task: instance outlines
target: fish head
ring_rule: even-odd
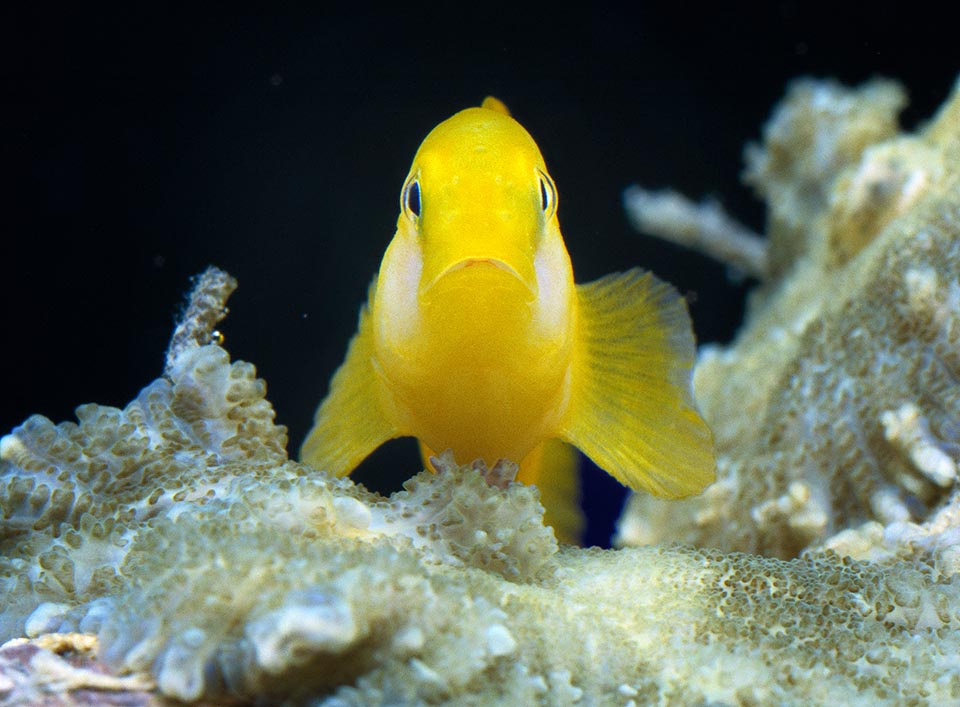
[[[536,142],[499,102],[487,100],[482,107],[465,109],[435,127],[421,144],[401,191],[397,232],[383,259],[378,280],[378,299],[391,310],[390,326],[412,335],[418,317],[429,307],[457,308],[456,302],[478,301],[477,292],[488,292],[504,309],[528,308],[536,326],[559,326],[566,316],[573,290],[572,270],[557,220],[557,191]]]

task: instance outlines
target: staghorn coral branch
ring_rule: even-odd
[[[633,227],[637,230],[693,249],[760,279],[764,279],[767,273],[767,241],[727,215],[719,203],[708,199],[698,204],[671,190],[653,192],[634,185],[625,190],[623,197],[624,206]]]

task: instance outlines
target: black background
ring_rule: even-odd
[[[856,84],[878,74],[901,80],[911,96],[903,124],[917,126],[945,99],[960,68],[952,24],[918,4],[815,5],[795,2],[705,7],[680,2],[622,10],[529,10],[479,3],[438,12],[425,5],[405,4],[375,11],[359,6],[336,10],[292,6],[261,11],[152,3],[100,9],[5,5],[0,12],[0,163],[3,169],[0,265],[0,431],[7,431],[33,412],[64,421],[81,402],[122,406],[159,373],[172,324],[191,276],[216,263],[241,281],[223,330],[232,357],[254,362],[296,451],[356,324],[357,311],[396,223],[399,189],[420,140],[437,122],[491,94],[500,97],[538,142],[560,191],[560,220],[579,282],[641,264],[694,297],[692,312],[700,341],[727,342],[736,332],[749,283],[732,284],[721,267],[698,255],[631,232],[620,206],[621,191],[631,183],[718,198],[746,224],[762,229],[763,207],[739,181],[743,144],[755,139],[790,78],[808,74]],[[412,443],[393,442],[375,455],[357,477],[377,488],[392,489],[419,467]],[[617,484],[595,469],[584,471],[592,542],[606,543],[620,500]]]

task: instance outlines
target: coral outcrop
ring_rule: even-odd
[[[956,490],[960,447],[960,98],[956,92],[929,125],[914,135],[897,135],[896,115],[906,100],[898,84],[879,80],[853,90],[828,82],[805,80],[796,82],[766,128],[764,145],[749,148],[745,177],[769,203],[767,267],[741,332],[730,347],[703,347],[696,369],[695,386],[702,411],[714,430],[719,459],[718,482],[700,497],[671,505],[637,494],[620,522],[619,542],[626,545],[672,540],[788,558],[818,546],[848,547],[829,540],[833,535],[868,523],[902,537],[906,523],[917,528],[944,507]]]
[[[771,199],[771,245],[754,263],[766,278],[752,304],[751,319],[732,348],[705,350],[696,375],[705,413],[714,421],[721,454],[721,480],[700,498],[669,506],[635,497],[620,530],[624,541],[691,540],[702,546],[659,545],[606,550],[559,546],[546,526],[536,488],[508,482],[510,467],[457,466],[446,456],[387,498],[288,459],[285,436],[251,364],[231,362],[212,332],[234,283],[216,270],[201,278],[168,355],[165,373],[124,409],[82,405],[76,423],[55,424],[35,415],[0,441],[0,640],[0,706],[58,693],[62,704],[85,703],[96,692],[130,690],[126,705],[166,697],[209,704],[376,705],[756,705],[760,704],[939,705],[960,703],[960,512],[954,488],[959,453],[957,347],[960,102],[957,98],[918,136],[893,137],[889,114],[900,102],[897,88],[881,83],[853,94],[832,84],[795,86],[768,133],[766,148],[750,157],[752,181]]]
[[[960,579],[924,562],[876,564],[828,555],[790,561],[674,546],[607,551],[559,548],[543,518],[535,488],[513,483],[502,489],[486,482],[487,471],[437,459],[438,473],[422,472],[389,499],[287,460],[278,444],[284,440],[249,364],[230,363],[223,349],[210,345],[183,350],[162,378],[123,411],[87,405],[80,424],[47,425],[35,419],[4,438],[2,465],[4,521],[3,633],[96,632],[100,663],[167,696],[189,701],[248,699],[322,705],[513,704],[764,704],[785,702],[864,704],[935,704],[960,699]],[[0,701],[38,687],[0,654]],[[30,675],[63,674],[63,662],[33,652]],[[89,691],[106,682],[87,670],[65,684]],[[33,491],[22,492],[20,478],[30,479]],[[55,489],[74,502],[55,501]]]

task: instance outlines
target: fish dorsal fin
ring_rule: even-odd
[[[670,499],[696,494],[716,479],[712,434],[696,410],[691,389],[691,373],[695,356],[695,345],[686,305],[673,287],[636,268],[577,286],[579,321],[578,343],[569,409],[563,421],[560,436],[582,450],[593,461],[628,487]]]
[[[481,105],[482,108],[493,110],[508,116],[511,115],[509,110],[505,104],[494,96],[486,96]]]
[[[332,378],[329,393],[317,411],[313,426],[300,451],[300,461],[340,477],[350,473],[359,463],[384,442],[400,435],[400,431],[383,408],[384,397],[382,380],[374,366],[374,350],[372,326],[368,305],[361,310],[358,330],[350,342],[346,358]],[[371,285],[368,303],[373,301],[374,287]]]

